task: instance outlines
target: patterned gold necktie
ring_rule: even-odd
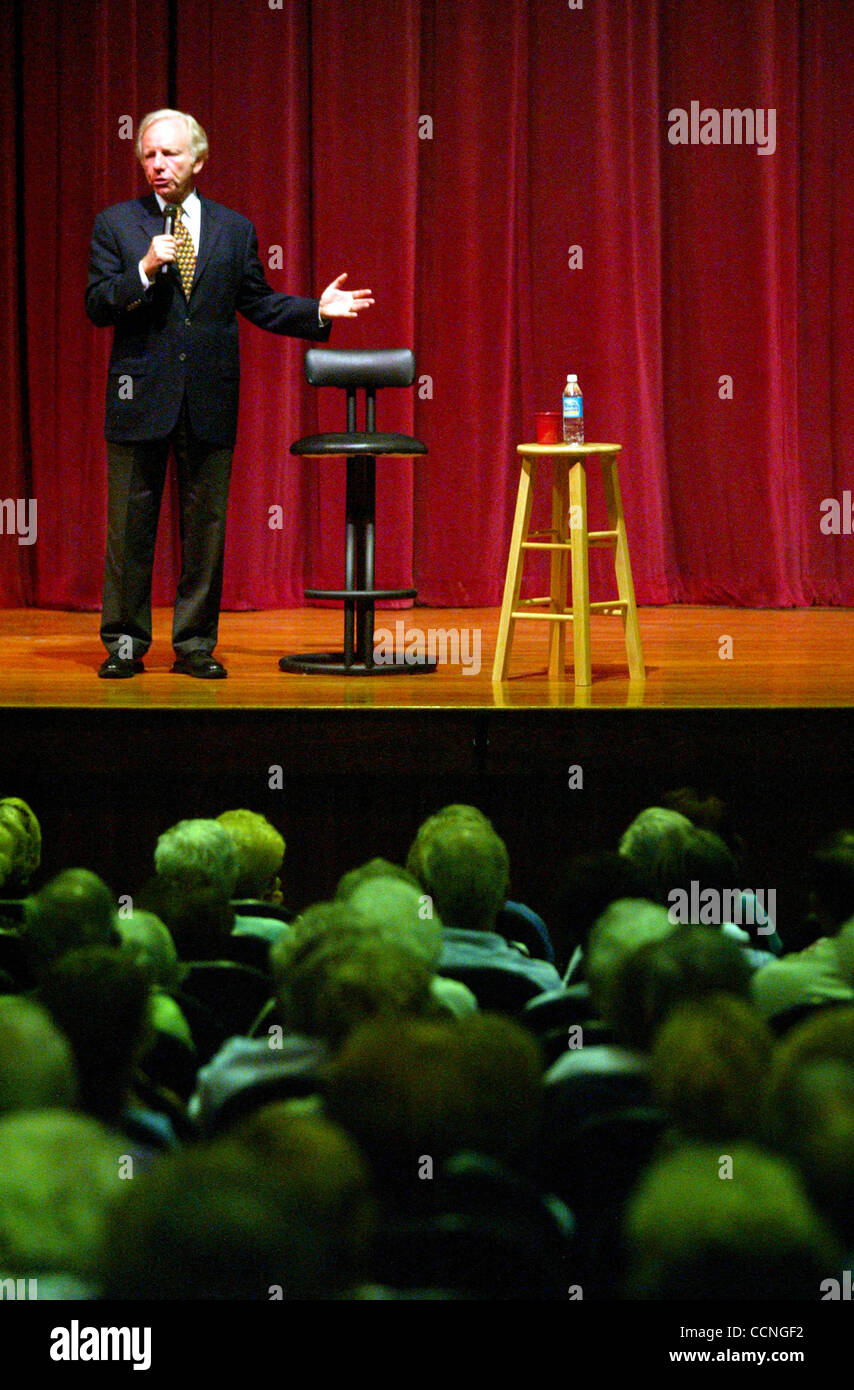
[[[174,234],[177,246],[177,259],[184,296],[189,299],[195,273],[196,257],[192,236],[183,218],[183,208],[178,206]]]

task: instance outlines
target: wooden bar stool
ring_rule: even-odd
[[[630,677],[641,678],[645,673],[617,464],[621,444],[589,443],[577,445],[525,443],[516,447],[521,459],[521,471],[493,669],[493,682],[507,679],[515,622],[521,618],[549,622],[549,680],[560,680],[564,674],[566,622],[573,624],[574,674],[576,687],[591,685],[590,615],[592,611],[622,618]],[[589,602],[589,546],[604,546],[613,549],[618,599],[601,602]],[[542,459],[552,464],[552,522],[550,530],[529,534],[530,521],[537,462]],[[588,531],[586,460],[595,455],[601,460],[609,530]],[[520,600],[524,553],[531,549],[551,552],[549,595]],[[567,603],[570,572],[572,592],[571,606]]]

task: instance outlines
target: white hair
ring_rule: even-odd
[[[146,129],[157,121],[169,119],[184,121],[187,130],[189,149],[194,162],[199,159],[207,159],[209,148],[208,138],[204,130],[191,114],[173,109],[163,108],[146,114],[139,123],[136,145],[137,156],[142,161],[142,140]]]
[[[227,899],[231,897],[237,880],[238,868],[231,838],[223,827],[214,819],[188,819],[181,821],[163,833],[158,839],[154,859],[156,872],[159,877],[184,888],[219,888]]]

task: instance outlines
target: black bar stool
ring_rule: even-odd
[[[314,435],[297,440],[289,451],[296,456],[316,458],[342,457],[346,459],[345,587],[338,590],[306,589],[305,597],[338,600],[344,602],[344,648],[342,652],[307,653],[279,658],[279,669],[288,672],[310,672],[351,675],[411,674],[435,670],[436,661],[374,663],[375,604],[378,599],[415,599],[416,589],[376,589],[375,582],[375,475],[377,458],[405,458],[427,455],[427,446],[420,440],[398,433],[377,433],[375,427],[375,390],[390,386],[411,386],[415,378],[415,356],[410,349],[370,351],[309,349],[305,358],[305,375],[310,385],[345,388],[347,397],[347,431]],[[357,389],[365,391],[365,430],[357,429]]]

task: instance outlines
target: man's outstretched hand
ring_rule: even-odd
[[[324,318],[355,318],[361,311],[375,304],[370,288],[350,291],[341,288],[347,277],[347,273],[342,273],[323,292],[319,301],[319,311]]]

